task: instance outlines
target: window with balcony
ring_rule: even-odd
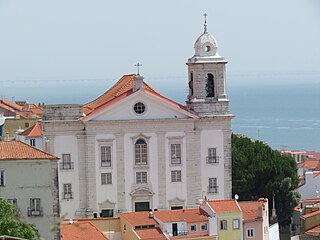
[[[209,178],[209,180],[208,193],[218,193],[217,178]]]
[[[101,167],[111,167],[111,163],[112,159],[111,154],[111,146],[101,146],[100,149],[100,161]]]
[[[3,186],[5,186],[5,170],[4,169],[0,169],[0,187]]]
[[[220,230],[227,230],[227,220],[221,220],[220,223]]]
[[[70,170],[74,169],[74,164],[71,160],[71,154],[62,154],[62,162],[60,164],[60,170]]]
[[[142,184],[147,183],[147,172],[136,172],[136,183],[138,184]]]
[[[31,198],[30,201],[30,207],[28,209],[28,216],[43,216],[43,211],[42,211],[40,198]]]
[[[138,165],[146,165],[147,163],[147,144],[145,140],[140,138],[135,143],[135,164]]]
[[[63,184],[63,189],[62,198],[65,199],[73,199],[72,186],[72,184],[70,183],[66,184]]]
[[[217,163],[219,162],[219,158],[216,153],[216,148],[208,148],[208,155],[206,159],[206,162],[209,163]]]
[[[171,171],[171,182],[180,182],[182,181],[181,176],[181,171],[179,170],[174,170],[176,171]]]
[[[171,148],[171,164],[181,164],[181,144],[176,144],[176,143],[174,144],[170,144]]]
[[[103,185],[112,184],[112,173],[102,173],[101,176],[101,184]]]

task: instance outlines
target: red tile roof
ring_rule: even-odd
[[[156,225],[157,223],[154,219],[149,217],[149,213],[146,211],[142,212],[125,212],[121,214],[120,218],[123,218],[127,220],[129,224],[130,224],[133,226],[139,226],[152,225]]]
[[[320,209],[318,210],[317,210],[313,212],[306,214],[300,217],[303,219],[305,219],[318,215],[320,215]]]
[[[313,158],[317,158],[316,159],[320,160],[320,152],[310,151],[305,151],[307,152],[303,155]]]
[[[319,160],[315,158],[313,158],[307,159],[309,158],[305,159],[297,165],[299,169],[300,168],[301,168],[313,170],[320,170],[320,160]]]
[[[92,114],[93,112],[97,112],[108,107],[118,101],[132,94],[133,93],[134,79],[135,74],[131,74],[129,75],[125,75],[119,80],[108,90],[103,94],[96,99],[84,105],[83,110],[86,115]],[[155,90],[144,82],[143,83],[145,92],[158,98],[178,108],[188,111],[186,107],[167,98],[162,95]]]
[[[299,202],[304,203],[312,203],[317,204],[315,203],[320,203],[320,198],[313,198],[311,199],[304,199]]]
[[[37,159],[45,159],[56,160],[60,158],[33,147],[27,144],[20,141],[0,141],[0,161],[3,160],[16,160]]]
[[[61,240],[108,240],[108,238],[92,224],[89,222],[75,222],[71,224],[68,223],[64,224],[61,224]]]
[[[28,105],[32,107],[28,109],[24,109],[23,106],[17,104],[8,100],[0,100],[0,107],[1,107],[12,112],[15,112],[15,114],[20,116],[24,118],[31,118],[35,115],[36,118],[41,118],[43,110],[43,108],[36,105],[34,104],[30,104]]]
[[[315,226],[314,228],[312,228],[305,232],[305,234],[309,235],[318,236],[320,235],[320,225]]]
[[[165,236],[159,228],[153,228],[149,229],[143,229],[135,230],[135,231],[140,238],[142,240],[166,240],[166,238]]]
[[[42,136],[42,132],[41,125],[38,123],[36,123],[36,124],[25,130],[20,135],[24,136],[28,138],[42,137],[40,136]]]
[[[241,210],[238,205],[236,201],[234,200],[209,200],[208,203],[211,207],[216,213],[233,212],[241,212]]]
[[[208,221],[208,218],[200,213],[200,209],[199,208],[196,208],[192,209],[172,210],[167,210],[155,211],[154,214],[156,218],[157,219],[158,219],[162,222],[185,222],[189,223],[200,222],[204,222]]]
[[[263,205],[263,203],[262,202],[254,201],[242,201],[240,202],[239,203],[240,207],[243,213],[243,220],[245,221],[262,220],[262,217],[259,217],[259,207],[262,207]]]

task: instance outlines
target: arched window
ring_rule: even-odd
[[[146,165],[147,163],[147,144],[145,140],[141,138],[135,142],[135,164],[141,165]]]
[[[190,96],[193,96],[193,72],[190,72],[190,76],[189,87],[189,92]]]
[[[207,74],[206,85],[206,97],[214,97],[215,93],[214,95],[215,92],[214,85],[214,79],[213,74],[209,74],[211,73]]]

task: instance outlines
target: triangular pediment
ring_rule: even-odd
[[[87,121],[101,121],[124,120],[137,120],[160,119],[180,119],[197,118],[197,116],[189,111],[183,106],[168,99],[163,97],[162,95],[153,93],[146,90],[140,90],[126,96],[122,96],[110,103],[110,102],[101,107],[82,120]]]

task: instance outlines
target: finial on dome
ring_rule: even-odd
[[[204,23],[204,33],[207,33],[207,13],[204,13],[205,22]]]

